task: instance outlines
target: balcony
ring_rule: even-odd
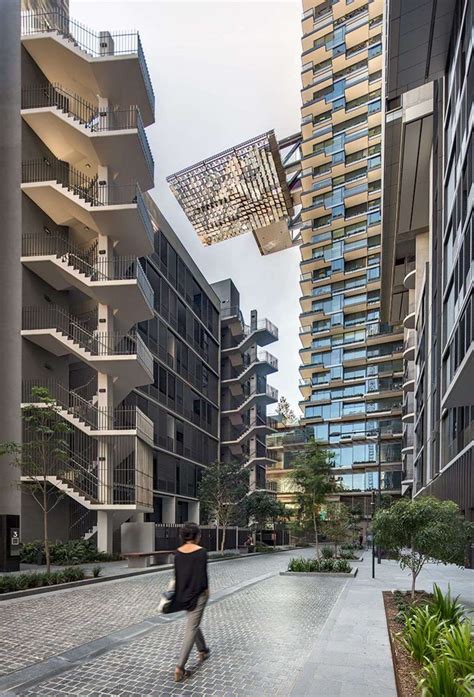
[[[129,177],[132,173],[142,190],[149,190],[154,184],[154,161],[148,142],[140,113],[137,107],[117,107],[99,108],[97,104],[87,102],[76,94],[68,91],[57,85],[46,84],[41,86],[30,86],[22,89],[22,118],[56,157],[81,170],[92,165],[96,171],[99,164],[107,164],[111,178],[120,172],[127,172]]]
[[[154,120],[155,100],[151,81],[138,32],[95,32],[58,11],[48,12],[27,11],[21,14],[21,37],[23,45],[49,81],[69,87],[73,83],[80,96],[87,101],[94,101],[97,95],[102,95],[115,104],[134,104],[139,107],[145,126],[150,125]]]
[[[265,376],[278,371],[278,359],[266,351],[258,351],[252,356],[244,356],[244,366],[242,370],[231,377],[227,377],[221,374],[221,385],[229,387],[232,393],[236,394],[242,390],[243,384],[251,375],[255,374],[259,376]]]
[[[140,189],[137,184],[121,185],[110,184],[100,181],[97,176],[91,179],[61,160],[45,158],[41,160],[31,160],[22,163],[22,191],[52,219],[56,224],[79,228],[82,233],[84,228],[109,236],[116,244],[115,250],[121,254],[133,254],[137,256],[145,256],[153,252],[154,230]]]
[[[415,384],[415,365],[411,362],[406,365],[403,381],[403,393],[405,394],[409,392],[413,392]]]
[[[97,242],[93,243],[88,249],[84,250],[71,243],[63,233],[57,232],[31,234],[22,236],[22,263],[51,286],[60,291],[76,288],[99,303],[107,305],[114,310],[114,326],[117,331],[126,332],[139,321],[150,319],[154,316],[154,292],[137,257],[115,257],[109,260],[102,258],[97,252]]]
[[[34,387],[41,387],[47,389],[49,394],[54,400],[58,414],[71,425],[90,436],[122,436],[139,437],[152,448],[153,444],[154,424],[138,407],[119,407],[112,409],[96,406],[95,399],[87,399],[80,395],[80,390],[72,390],[56,381],[39,378],[22,381],[22,405],[33,404],[41,404],[36,396],[32,394]]]
[[[235,361],[240,363],[242,360],[242,354],[254,344],[260,346],[264,346],[278,340],[278,328],[267,319],[262,319],[257,321],[254,325],[250,326],[242,324],[240,334],[244,335],[239,343],[234,346],[226,347],[222,348],[222,354],[229,357],[232,363]]]
[[[414,329],[416,321],[415,302],[413,297],[409,299],[408,307],[408,311],[403,321],[403,326],[404,324],[405,329]],[[413,292],[410,292],[410,295],[413,296]]]
[[[406,289],[411,290],[415,290],[416,274],[416,270],[415,261],[416,260],[412,259],[405,262],[405,272],[403,281],[403,285]]]
[[[91,331],[86,324],[63,308],[55,305],[33,307],[23,307],[22,336],[57,356],[70,355],[85,362],[97,371],[114,377],[114,398],[117,405],[135,387],[153,382],[153,357],[138,335],[124,335],[117,333]]]
[[[242,423],[242,414],[249,410],[253,406],[257,404],[262,406],[267,406],[278,401],[278,390],[267,384],[262,384],[257,381],[257,384],[248,392],[239,398],[234,397],[228,400],[227,404],[221,405],[221,411],[223,416],[227,416],[234,423]]]
[[[414,423],[415,414],[414,413],[415,409],[414,404],[414,397],[413,392],[409,392],[405,394],[403,403],[402,412],[402,422],[405,424],[410,424]]]
[[[415,330],[408,330],[406,339],[404,345],[403,358],[405,362],[413,361],[415,357]]]
[[[274,431],[276,427],[276,421],[269,418],[264,418],[257,416],[247,423],[236,425],[221,435],[221,441],[223,446],[229,447],[234,454],[240,454],[242,445],[257,434],[264,436]]]
[[[129,447],[127,438],[112,439],[113,455],[111,464],[84,456],[69,447],[65,449],[66,456],[59,459],[53,456],[49,459],[46,479],[51,485],[89,510],[110,510],[153,511],[153,464],[152,449],[146,446],[142,448],[134,448],[127,454]],[[33,481],[34,472],[26,466],[22,468],[22,482]]]

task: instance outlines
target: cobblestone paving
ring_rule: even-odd
[[[341,579],[293,578],[276,576],[234,594],[207,609],[203,625],[204,634],[212,650],[211,658],[183,685],[177,685],[171,680],[184,629],[182,620],[159,626],[148,635],[82,664],[78,667],[17,694],[34,695],[80,695],[84,697],[114,696],[127,697],[149,695],[182,695],[226,697],[255,697],[263,695],[287,697],[310,652],[316,638],[346,582]]]
[[[0,676],[7,674],[123,628],[155,615],[160,594],[168,582],[171,572],[167,571],[74,589],[49,593],[17,600],[4,601],[0,602]],[[209,564],[211,592],[231,587],[248,579],[284,569],[293,552]]]

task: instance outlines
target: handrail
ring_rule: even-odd
[[[140,205],[139,198],[143,200],[139,186],[135,183],[120,185],[109,183],[100,184],[97,176],[92,178],[88,177],[65,162],[55,158],[47,158],[28,160],[22,162],[22,183],[31,183],[49,181],[55,181],[60,184],[92,206],[135,204]]]
[[[135,355],[143,361],[142,341],[137,335],[125,335],[114,332],[91,332],[83,322],[60,306],[51,304],[46,306],[31,306],[23,307],[23,316],[22,329],[27,330],[55,330],[60,332],[86,352],[94,356],[127,355]]]
[[[129,256],[120,256],[109,259],[103,259],[97,255],[96,245],[93,245],[93,253],[82,250],[67,239],[64,235],[59,232],[49,233],[41,232],[22,235],[22,256],[26,257],[45,256],[55,256],[87,276],[93,282],[124,280],[136,280],[150,307],[153,307],[154,299],[153,289],[137,257]]]
[[[22,88],[21,101],[21,109],[29,109],[51,107],[55,107],[77,120],[87,129],[94,133],[136,129],[138,136],[149,171],[153,176],[154,168],[154,159],[148,141],[140,112],[137,106],[122,107],[112,106],[104,109],[88,102],[78,95],[63,88],[57,83],[48,83],[44,85],[33,85]]]
[[[32,394],[32,388],[37,387],[42,387],[46,389],[57,405],[87,425],[93,430],[131,430],[138,429],[138,407],[120,407],[111,409],[106,407],[98,407],[82,397],[74,390],[70,389],[53,379],[30,379],[22,382],[22,404],[41,402],[41,399]]]
[[[155,107],[155,97],[139,34],[137,31],[107,31],[95,32],[60,11],[45,12],[27,11],[21,14],[21,36],[30,36],[40,33],[56,32],[65,39],[71,42],[78,48],[94,58],[121,55],[137,55],[147,95],[153,115]]]

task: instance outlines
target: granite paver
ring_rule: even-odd
[[[258,695],[286,697],[290,692],[310,653],[313,641],[318,635],[347,580],[330,578],[293,578],[274,576],[208,607],[202,629],[212,650],[212,658],[196,671],[184,686],[173,683],[173,671],[184,629],[182,620],[159,626],[153,632],[57,676],[16,693],[28,695],[112,695],[117,696],[161,695],[185,695],[223,697],[254,697]]]
[[[67,590],[57,591],[42,595],[4,601],[0,604],[0,676],[5,675],[136,623],[155,615],[161,591],[165,588],[171,576],[171,571],[160,572]],[[289,557],[294,556],[294,551],[220,562],[209,565],[211,591],[218,591],[270,572],[276,573],[285,568]]]

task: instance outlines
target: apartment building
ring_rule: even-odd
[[[278,371],[278,359],[262,348],[278,340],[278,328],[267,319],[258,319],[257,310],[251,311],[250,324],[245,323],[240,307],[240,298],[238,290],[230,279],[211,284],[220,300],[221,334],[221,413],[220,458],[223,462],[238,461],[249,470],[250,491],[267,489],[266,470],[273,461],[266,445],[266,438],[276,425],[266,414],[267,406],[278,401],[278,391],[267,383],[267,376]]]
[[[154,292],[154,317],[139,323],[138,332],[153,356],[153,382],[136,388],[130,399],[154,423],[153,464],[153,512],[146,516],[147,520],[159,523],[180,523],[190,519],[199,522],[198,484],[204,467],[218,458],[219,436],[220,300],[197,267],[177,236],[163,217],[150,196],[146,199],[155,231],[154,240],[155,251],[142,262],[146,275]]]
[[[383,83],[384,6],[382,0],[356,0],[352,3],[303,1],[302,36],[301,246],[301,382],[303,425],[312,428],[315,439],[328,446],[334,455],[334,471],[341,488],[341,499],[350,499],[350,505],[362,505],[365,515],[370,513],[370,499],[374,491],[399,495],[401,484],[401,463],[403,360],[403,328],[382,322],[380,313],[382,210],[382,125],[384,116]]]
[[[467,519],[474,520],[473,446],[474,401],[471,388],[474,383],[472,294],[474,247],[473,206],[473,49],[473,0],[461,0],[438,7],[435,3],[418,8],[408,1],[399,8],[389,3],[389,39],[387,47],[387,90],[385,187],[386,226],[383,242],[382,314],[389,321],[404,321],[404,396],[403,489],[406,494],[416,496],[428,494],[456,501]],[[411,36],[412,48],[407,53],[406,42]],[[399,30],[390,32],[395,23]]]
[[[153,356],[135,329],[136,322],[153,317],[154,293],[139,259],[154,251],[154,230],[143,194],[153,186],[154,165],[145,130],[154,120],[154,95],[138,33],[96,33],[71,19],[62,9],[48,11],[26,10],[21,16],[21,86],[22,328],[22,403],[32,403],[34,386],[46,387],[69,426],[67,466],[52,459],[49,480],[60,498],[51,518],[51,537],[74,537],[96,532],[98,548],[111,552],[114,532],[128,518],[143,519],[143,513],[152,511],[153,421],[127,398],[132,389],[153,382]],[[22,493],[22,535],[25,540],[38,537],[41,529],[40,511],[30,494]],[[31,474],[23,468],[22,479],[26,482]]]
[[[294,466],[294,462],[306,444],[312,439],[313,432],[310,427],[303,427],[298,424],[292,424],[286,425],[280,421],[276,424],[276,430],[267,436],[267,446],[272,462],[267,469],[267,488],[276,492],[277,500],[284,504],[290,512],[297,512],[297,492],[294,480],[290,477]]]

